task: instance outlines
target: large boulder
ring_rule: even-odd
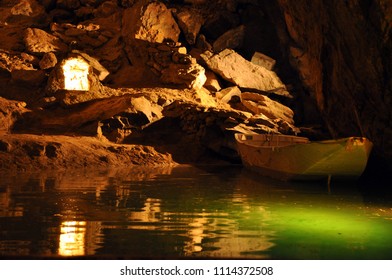
[[[36,54],[42,54],[52,52],[65,52],[68,50],[68,46],[62,42],[59,38],[52,35],[43,30],[36,28],[27,28],[25,32],[24,40],[26,49],[29,53]]]
[[[185,36],[186,41],[191,45],[193,45],[196,43],[196,39],[199,33],[201,27],[204,22],[204,19],[201,14],[197,11],[193,9],[185,9],[183,10],[182,10],[178,13],[176,15],[178,23],[179,26]]]
[[[146,3],[146,1],[141,1],[130,8],[126,9],[123,14],[123,36],[127,39],[136,39],[159,43],[169,40],[176,42],[178,41],[180,30],[171,12],[163,3],[157,2]]]
[[[6,18],[4,20],[5,22],[22,26],[28,26],[41,24],[45,25],[48,20],[48,16],[45,11],[44,7],[36,0],[24,0],[20,1],[6,1],[16,4],[8,8],[7,7],[4,14]],[[7,6],[10,4],[9,2]]]
[[[25,108],[26,104],[25,102],[21,102],[12,100],[8,100],[4,98],[0,97],[0,135],[3,134],[10,132],[10,131],[16,122],[20,119],[23,114],[29,111],[29,110]]]
[[[266,92],[275,93],[275,94],[289,97],[291,96],[282,82],[275,72],[269,70],[261,66],[252,63],[244,58],[233,50],[229,49],[226,49],[216,55],[209,52],[205,52],[201,56],[210,69],[226,80],[235,84],[241,88],[247,89],[251,89]]]

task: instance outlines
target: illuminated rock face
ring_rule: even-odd
[[[89,64],[81,58],[73,58],[66,60],[62,67],[64,76],[64,89],[69,90],[88,91],[90,87],[88,76],[89,74]]]

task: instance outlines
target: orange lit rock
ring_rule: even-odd
[[[59,38],[52,35],[48,33],[43,30],[36,28],[27,28],[24,39],[27,51],[34,54],[40,54],[52,52],[66,52],[68,48]]]
[[[265,92],[269,92],[284,96],[291,97],[285,86],[275,72],[269,70],[261,66],[253,64],[234,51],[229,49],[226,49],[218,54],[212,54],[208,52],[203,53],[201,56],[210,69],[226,80],[235,84],[241,88],[257,90]]]
[[[40,69],[49,69],[54,67],[57,63],[57,59],[55,54],[53,53],[45,53],[43,57],[40,61],[39,63]]]
[[[196,89],[201,89],[207,79],[205,75],[205,69],[197,63],[187,64],[178,64],[172,63],[166,68],[162,70],[161,75],[161,80],[163,83],[170,84],[184,85],[189,88]]]
[[[262,113],[270,119],[274,120],[275,119],[281,119],[291,124],[294,124],[293,116],[294,118],[294,113],[289,107],[285,106],[280,103],[273,100],[266,96],[260,94],[247,92],[242,92],[241,95],[242,103],[251,111],[255,114],[259,114]]]
[[[21,118],[23,114],[29,111],[29,110],[25,108],[27,103],[10,100],[0,97],[0,135],[6,133],[10,132],[10,131],[16,122]]]
[[[176,15],[179,26],[184,34],[187,42],[191,45],[194,45],[196,41],[197,36],[199,33],[201,27],[204,22],[204,18],[201,15],[197,10],[187,9],[185,9],[176,14]]]
[[[166,40],[170,40],[176,42],[178,41],[180,30],[169,9],[162,3],[158,2],[146,3],[146,1],[141,1],[132,7],[125,10],[123,16],[123,36],[127,39],[135,39],[144,40],[150,42],[162,43]]]

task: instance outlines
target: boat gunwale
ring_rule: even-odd
[[[301,141],[290,143],[290,141],[286,141],[287,145],[261,145],[251,138],[258,135],[260,139],[265,139],[265,134],[250,134],[236,133],[235,136],[239,150],[238,151],[245,166],[251,169],[265,170],[262,173],[267,176],[283,179],[284,177],[289,180],[293,179],[295,180],[314,179],[318,177],[325,177],[332,174],[334,177],[349,178],[358,178],[366,166],[366,162],[362,171],[357,174],[351,173],[344,174],[339,172],[325,173],[322,172],[318,173],[309,172],[316,164],[309,166],[301,172],[291,172],[287,170],[272,168],[265,165],[261,165],[249,163],[247,160],[244,161],[242,149],[247,147],[261,151],[271,150],[273,153],[286,150],[296,149],[296,147],[305,146],[309,145],[314,147],[315,150],[317,146],[326,145],[333,145],[337,147],[340,147],[346,150],[351,150],[351,147],[356,147],[364,150],[367,155],[365,156],[368,158],[373,145],[371,141],[365,137],[360,137],[354,136],[336,139],[316,141],[310,141],[308,138],[288,135],[278,135],[284,139],[287,138],[303,140],[307,140],[307,142],[301,142]],[[334,156],[340,154],[335,151],[327,158],[333,158]],[[253,136],[246,140],[247,135]],[[279,176],[275,175],[274,177],[272,173],[280,174]]]

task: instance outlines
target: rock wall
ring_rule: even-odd
[[[369,137],[374,143],[374,154],[388,161],[391,167],[392,149],[392,78],[392,2],[382,0],[356,1],[326,0],[304,1],[275,0],[273,4],[269,1],[263,1],[263,8],[274,23],[281,45],[281,49],[287,54],[290,61],[310,95],[314,99],[330,131],[333,136],[363,135]]]

